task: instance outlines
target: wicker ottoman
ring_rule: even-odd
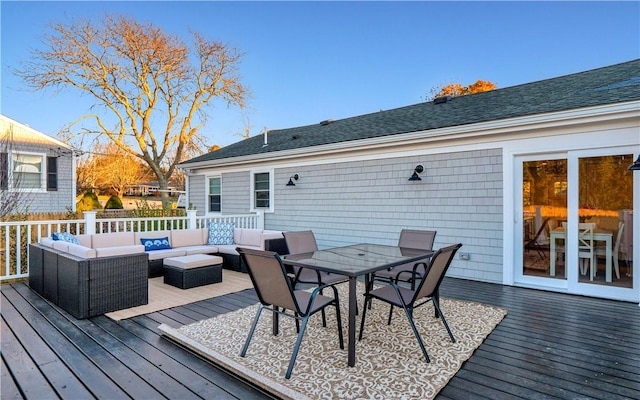
[[[223,260],[221,257],[202,254],[196,254],[185,256],[168,258],[164,259],[163,267],[164,283],[183,289],[185,289],[222,282],[222,266]]]

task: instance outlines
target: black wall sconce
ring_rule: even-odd
[[[640,170],[640,156],[638,156],[638,157],[634,163],[628,167],[628,170],[635,171]]]
[[[411,176],[408,180],[409,181],[420,181],[422,180],[418,174],[422,174],[420,173],[424,172],[424,167],[421,165],[417,165],[414,170],[413,174]]]
[[[296,186],[294,182],[293,183],[294,179],[296,182],[299,178],[299,176],[298,174],[294,174],[294,175],[290,177],[289,182],[285,185],[288,186]]]

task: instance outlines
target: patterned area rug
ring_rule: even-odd
[[[351,368],[347,366],[346,336],[347,326],[347,284],[339,285],[345,342],[345,350],[340,350],[336,331],[335,312],[327,310],[327,327],[323,328],[320,313],[310,319],[290,380],[284,378],[297,335],[293,318],[280,317],[280,334],[274,337],[271,333],[271,312],[264,311],[245,358],[239,356],[257,309],[257,305],[174,329],[164,324],[158,328],[166,336],[281,398],[300,399],[431,399],[441,390],[507,313],[504,309],[477,303],[441,298],[441,307],[457,341],[452,343],[442,323],[435,317],[432,303],[417,308],[414,316],[431,360],[428,364],[422,354],[405,315],[401,310],[395,309],[391,326],[386,324],[389,308],[383,303],[374,301],[372,310],[368,311],[363,340],[356,344],[356,366]],[[363,291],[363,285],[359,284],[359,290]]]

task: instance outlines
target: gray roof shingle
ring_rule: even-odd
[[[640,59],[560,77],[450,99],[445,103],[424,102],[399,108],[337,120],[326,124],[319,124],[268,131],[268,146],[263,146],[263,135],[257,135],[184,162],[183,165],[191,163],[253,155],[384,136],[512,118],[636,100],[640,100]]]

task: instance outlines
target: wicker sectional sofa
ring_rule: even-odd
[[[208,244],[208,228],[201,229],[167,230],[140,232],[124,232],[82,235],[75,236],[79,244],[48,238],[41,239],[40,244],[47,247],[82,258],[108,257],[144,253],[148,254],[149,277],[155,277],[162,276],[163,259],[166,258],[197,254],[215,254],[223,257],[223,268],[247,272],[240,264],[240,257],[234,248],[241,247],[253,249],[260,249],[281,252],[287,247],[281,232],[258,229],[240,228],[234,228],[233,235],[233,244]],[[142,239],[162,239],[167,237],[170,248],[146,251]]]
[[[208,243],[208,228],[196,229],[151,231],[145,232],[126,232],[78,235],[74,237],[77,243],[43,237],[38,244],[30,244],[29,265],[29,282],[32,289],[78,318],[85,318],[148,303],[148,278],[162,276],[164,258],[198,254],[215,254],[223,257],[223,268],[246,272],[240,262],[236,247],[270,250],[281,253],[286,250],[286,243],[281,232],[258,229],[235,228],[233,234],[233,244],[216,245]],[[169,248],[146,251],[141,239],[161,239],[168,238]]]
[[[85,258],[39,244],[31,244],[29,252],[29,284],[31,288],[78,319],[86,318],[148,303],[148,255],[144,253]]]

